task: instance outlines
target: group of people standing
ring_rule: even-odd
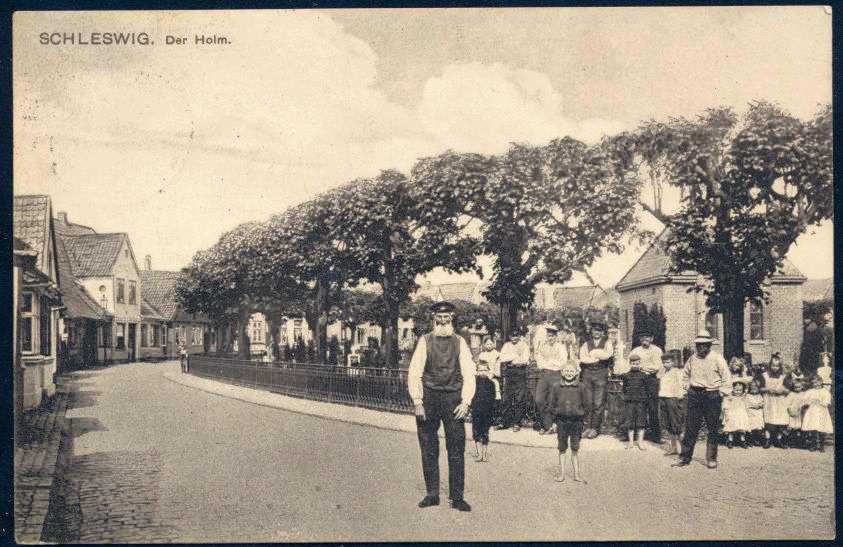
[[[452,507],[463,512],[472,510],[463,498],[464,482],[465,419],[471,415],[476,461],[488,462],[489,433],[498,414],[498,429],[520,429],[527,415],[527,371],[532,359],[539,373],[534,396],[540,434],[556,434],[559,464],[556,480],[565,481],[564,457],[570,447],[574,481],[582,481],[578,457],[581,437],[594,438],[602,431],[608,381],[613,370],[615,350],[603,323],[592,323],[588,339],[578,347],[568,325],[546,324],[546,337],[531,350],[523,329],[514,331],[498,353],[492,340],[487,339],[475,362],[466,341],[453,332],[453,304],[440,301],[431,307],[434,323],[432,332],[419,339],[408,370],[408,389],[414,404],[427,494],[418,507],[439,505],[439,426],[444,425],[449,471],[449,496]],[[678,454],[674,467],[689,466],[702,425],[706,426],[706,466],[716,468],[720,425],[728,437],[727,446],[743,446],[750,437],[763,446],[786,446],[788,440],[821,449],[824,434],[831,432],[830,405],[830,371],[819,371],[809,379],[795,369],[784,375],[780,356],[774,356],[768,367],[745,368],[727,364],[723,356],[711,348],[714,340],[706,331],[693,340],[694,353],[684,362],[654,344],[652,333],[643,332],[638,346],[629,353],[629,370],[621,375],[627,448],[645,450],[642,441],[647,430],[653,442],[662,442],[662,421],[668,434],[666,454]]]

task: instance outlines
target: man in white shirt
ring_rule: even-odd
[[[552,433],[554,429],[553,416],[546,407],[551,386],[561,378],[561,371],[569,358],[567,346],[558,338],[558,329],[555,325],[549,324],[545,326],[545,341],[536,347],[534,353],[537,368],[539,372],[539,377],[534,396],[536,410],[542,422],[539,434]]]
[[[521,425],[526,416],[527,386],[527,368],[530,358],[530,348],[525,338],[525,329],[517,328],[510,336],[510,340],[503,345],[500,353],[499,360],[504,381],[503,394],[503,411],[502,422],[497,429],[504,429],[512,427],[513,431],[520,430]]]
[[[639,336],[640,344],[630,352],[630,358],[634,355],[640,357],[640,370],[646,374],[645,379],[646,405],[648,416],[649,435],[650,440],[657,443],[661,443],[661,431],[658,400],[659,394],[659,380],[663,372],[662,359],[663,352],[661,348],[653,344],[653,335],[648,331],[642,331]]]
[[[591,337],[580,347],[579,356],[581,372],[581,382],[584,384],[587,396],[585,423],[586,431],[582,434],[587,438],[592,439],[599,435],[602,426],[609,372],[613,365],[614,350],[611,342],[606,338],[606,328],[604,324],[599,322],[593,322],[591,326]]]
[[[464,339],[454,333],[453,320],[455,307],[450,302],[437,302],[431,308],[434,320],[433,332],[427,334],[419,339],[408,370],[408,391],[414,403],[418,437],[421,450],[423,473],[428,494],[418,505],[422,508],[439,504],[439,428],[441,423],[444,427],[449,470],[449,496],[451,507],[460,511],[471,511],[470,506],[463,499],[464,485],[465,419],[475,392],[475,368],[470,349]]]

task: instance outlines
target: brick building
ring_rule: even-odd
[[[713,348],[722,352],[723,323],[721,314],[714,314],[706,307],[704,294],[688,291],[701,277],[693,270],[670,275],[670,260],[661,243],[669,233],[664,230],[616,285],[620,298],[620,336],[627,346],[631,347],[633,326],[633,305],[644,302],[648,307],[657,304],[662,308],[666,318],[666,350],[680,349],[689,344],[700,330],[706,329],[718,339]],[[747,304],[745,311],[745,353],[751,354],[753,361],[768,361],[772,352],[780,352],[785,360],[797,360],[802,339],[802,286],[807,278],[786,258],[783,269],[769,280],[771,298],[768,304],[760,301]]]

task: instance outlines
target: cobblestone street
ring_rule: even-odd
[[[698,464],[674,470],[658,449],[632,453],[582,450],[581,461],[587,484],[553,482],[554,449],[492,445],[491,463],[466,462],[466,499],[475,506],[473,513],[461,514],[444,505],[420,511],[415,505],[424,492],[417,442],[414,435],[325,420],[220,397],[168,381],[163,373],[179,368],[175,363],[138,363],[75,373],[70,380],[78,389],[68,409],[73,454],[66,472],[69,539],[82,542],[229,542],[425,540],[552,540],[794,538],[833,538],[834,486],[832,450],[821,454],[797,450],[722,450],[720,469],[711,471]],[[443,481],[447,480],[443,444]]]

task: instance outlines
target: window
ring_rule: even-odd
[[[121,279],[116,280],[117,285],[116,300],[117,303],[124,303],[125,299],[124,292],[125,294],[125,280]]]
[[[177,338],[177,342],[180,343],[185,344],[187,343],[186,334],[186,327],[182,325],[178,327]]]
[[[201,327],[195,326],[192,329],[192,345],[202,345],[202,332]]]
[[[719,337],[720,315],[716,313],[712,310],[709,310],[705,317],[705,328],[711,336],[716,338]]]
[[[125,349],[125,323],[115,323],[115,335],[116,342],[115,349],[121,350]]]
[[[294,322],[294,328],[293,332],[294,340],[297,340],[302,339],[302,320],[300,319],[295,319]]]
[[[130,279],[129,284],[129,295],[128,300],[129,300],[128,304],[136,304],[136,282]]]
[[[751,300],[749,306],[750,340],[764,340],[764,322],[763,303],[759,300]]]
[[[77,339],[78,335],[76,326],[65,323],[66,327],[67,339],[67,345],[68,349],[74,349],[77,344]]]
[[[22,293],[20,303],[20,319],[18,328],[19,332],[20,347],[22,352],[34,352],[34,339],[33,334],[36,323],[36,318],[33,313],[33,293]]]
[[[49,301],[45,298],[42,298],[40,302],[40,317],[39,324],[40,346],[40,354],[47,356],[51,355],[51,351],[52,317],[52,313]]]
[[[160,334],[159,343],[164,346],[167,342],[167,327],[162,325],[161,327]]]
[[[150,325],[148,332],[148,341],[147,345],[150,347],[157,347],[159,344],[159,325]]]
[[[149,346],[148,341],[148,327],[146,324],[142,324],[141,327],[141,346],[143,347],[147,347]]]

